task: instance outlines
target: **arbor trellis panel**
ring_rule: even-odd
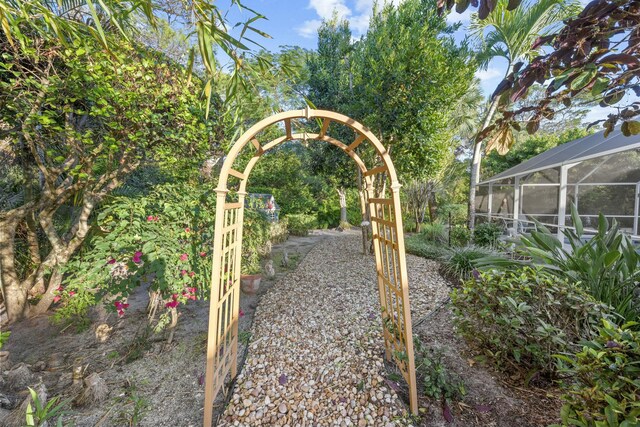
[[[394,167],[387,151],[378,139],[363,125],[346,116],[334,112],[306,109],[276,114],[255,124],[235,142],[224,162],[216,191],[217,197],[209,319],[205,388],[204,427],[211,427],[213,419],[213,403],[227,376],[235,377],[237,373],[237,352],[243,219],[247,181],[252,169],[264,153],[287,141],[298,140],[315,140],[327,142],[338,147],[354,160],[362,175],[365,187],[363,209],[368,205],[371,221],[386,359],[395,361],[409,387],[411,412],[417,413],[417,396],[406,262],[399,191],[400,187]],[[355,130],[355,138],[348,145],[327,135],[332,122]],[[375,150],[378,163],[369,169],[355,149],[366,142]],[[294,133],[295,120],[321,120],[319,133]],[[242,172],[233,168],[235,161],[246,146],[253,147],[255,152]],[[285,135],[265,143],[259,141],[259,133],[271,127],[284,129]],[[389,181],[389,197],[374,188],[377,177],[379,182]],[[230,192],[229,179],[240,181],[230,187],[238,190]]]

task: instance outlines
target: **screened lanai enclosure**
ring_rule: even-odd
[[[564,227],[571,227],[571,203],[575,204],[585,227],[585,231],[596,228],[599,214],[605,215],[610,221],[614,219],[619,223],[621,230],[633,236],[634,240],[638,239],[638,227],[640,176],[640,135],[625,137],[618,127],[605,137],[604,131],[560,145],[512,168],[480,182],[476,195],[477,221],[501,221],[510,232],[517,233],[525,232],[535,226],[534,219],[560,234]]]

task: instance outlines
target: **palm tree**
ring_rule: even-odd
[[[497,6],[486,19],[480,20],[477,15],[473,15],[470,27],[471,34],[481,43],[481,49],[476,57],[481,69],[486,69],[492,59],[500,57],[507,59],[507,66],[504,76],[511,74],[516,63],[523,61],[529,61],[542,53],[540,48],[532,49],[532,45],[537,38],[554,32],[565,19],[578,13],[581,5],[575,0],[529,0],[513,11],[508,10],[508,0],[499,0]],[[475,220],[475,191],[479,178],[481,155],[481,142],[472,142],[474,148],[472,159],[469,198],[469,227],[473,229]],[[498,105],[497,96],[490,103],[487,109],[479,131],[490,125]]]

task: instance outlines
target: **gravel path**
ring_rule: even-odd
[[[263,299],[256,312],[248,356],[229,404],[218,425],[267,426],[384,426],[405,425],[407,408],[385,381],[379,303],[373,257],[361,255],[359,232],[346,232],[339,236],[327,238],[309,252],[297,269],[275,285]],[[441,279],[433,281],[435,265],[417,257],[407,257],[413,293],[412,308],[418,318],[446,297],[446,286]]]

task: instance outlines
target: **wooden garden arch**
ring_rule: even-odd
[[[248,130],[234,143],[222,167],[216,192],[217,196],[209,318],[204,407],[204,427],[212,426],[213,403],[228,374],[233,378],[237,375],[237,355],[241,257],[244,204],[247,181],[252,169],[264,153],[289,140],[317,140],[327,142],[338,147],[354,160],[364,179],[364,195],[363,210],[368,203],[371,222],[386,355],[387,360],[394,360],[409,385],[411,411],[417,415],[417,396],[406,262],[399,190],[401,186],[388,152],[374,134],[361,124],[346,116],[331,111],[307,109],[276,114],[257,123]],[[327,135],[331,123],[350,127],[355,133],[355,139],[348,145]],[[363,143],[369,143],[376,151],[379,165],[368,168],[356,152],[356,148]],[[296,119],[318,119],[322,123],[319,133],[294,133],[293,124]],[[245,146],[253,147],[255,152],[242,172],[233,168],[234,163]],[[267,143],[259,141],[258,133],[272,126],[283,129],[285,134]],[[374,178],[377,174],[389,182],[389,197],[374,193]],[[232,198],[229,189],[229,179],[239,180],[235,184]]]

